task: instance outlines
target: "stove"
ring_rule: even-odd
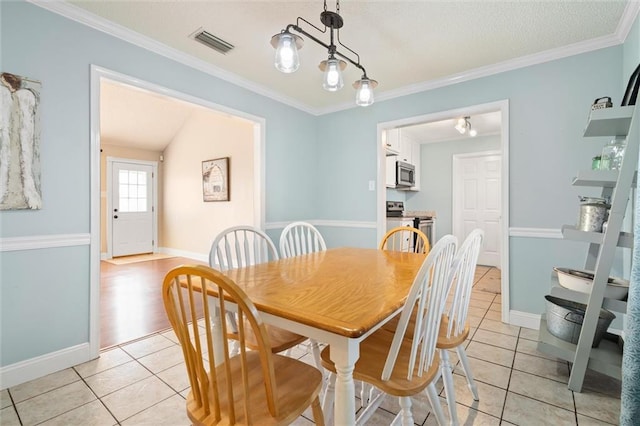
[[[402,217],[404,213],[404,203],[401,201],[387,201],[386,204],[386,216],[389,218],[398,217]]]
[[[434,243],[433,239],[435,235],[435,231],[434,212],[428,211],[414,211],[404,212],[404,201],[386,201],[387,230],[399,226],[411,226],[418,229],[426,234],[431,244]]]

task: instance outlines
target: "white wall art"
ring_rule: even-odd
[[[13,74],[2,72],[0,78],[0,210],[40,209],[42,205],[40,178],[40,128],[39,124],[40,82]]]

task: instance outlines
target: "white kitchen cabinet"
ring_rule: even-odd
[[[397,158],[399,162],[400,161],[407,162],[405,163],[416,164],[413,160],[413,152],[412,148],[413,144],[413,141],[407,137],[403,135],[400,130],[400,152]]]
[[[396,160],[411,164],[415,166],[415,186],[411,187],[407,187],[397,188],[398,190],[417,191],[420,189],[420,164],[421,160],[420,151],[420,144],[416,143],[405,135],[403,135],[402,129],[387,129],[383,134],[383,141],[386,151],[386,187],[391,188],[396,188]]]
[[[387,218],[387,228],[386,230],[387,232],[392,229],[397,227],[404,226],[413,228],[414,222],[413,218],[397,217],[399,218]],[[413,234],[405,233],[407,234],[402,244],[400,251],[407,252],[413,251]]]
[[[395,156],[399,155],[401,150],[400,129],[386,129],[382,134],[382,139],[383,145],[386,151],[386,156]]]
[[[386,188],[396,188],[396,156],[386,156]]]

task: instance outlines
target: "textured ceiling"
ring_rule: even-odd
[[[360,59],[370,77],[379,81],[377,95],[405,90],[409,87],[456,76],[481,68],[590,41],[607,40],[615,39],[628,2],[615,0],[599,1],[564,0],[560,1],[363,1],[342,1],[340,11],[345,23],[340,33],[341,41],[360,54]],[[300,16],[318,26],[323,3],[319,1],[191,1],[182,0],[144,1],[110,1],[93,0],[69,2],[83,9],[213,65],[242,79],[314,110],[324,110],[353,102],[355,92],[350,85],[362,75],[354,66],[348,66],[344,73],[345,88],[332,94],[321,88],[322,75],[317,66],[328,55],[322,47],[307,39],[300,53],[301,67],[295,74],[284,75],[274,68],[274,50],[269,43],[271,37]],[[200,27],[234,45],[234,49],[225,55],[216,52],[189,38]],[[319,33],[303,22],[304,29],[326,42],[329,35]],[[328,2],[328,10],[335,10],[335,3]]]

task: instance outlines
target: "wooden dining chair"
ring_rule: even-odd
[[[405,252],[412,251],[416,253],[421,253],[428,254],[430,250],[430,242],[425,234],[421,231],[419,229],[407,226],[401,226],[389,230],[382,239],[379,247],[381,250],[400,251]]]
[[[287,258],[326,250],[326,244],[320,232],[312,225],[306,222],[298,221],[291,223],[285,227],[281,234],[279,242],[280,253],[283,258]],[[309,339],[313,356],[317,367],[322,371],[324,371],[321,364],[320,355],[320,348],[317,342],[313,339]]]
[[[452,424],[458,424],[455,393],[452,374],[453,368],[450,362],[449,349],[455,349],[462,366],[469,388],[475,401],[479,400],[477,389],[464,347],[465,342],[469,334],[469,325],[467,321],[467,316],[476,267],[484,236],[484,232],[480,229],[475,229],[467,237],[458,251],[454,260],[449,281],[450,291],[450,300],[445,308],[436,345],[440,352],[441,364],[441,369],[450,417]]]
[[[281,234],[279,242],[280,253],[283,258],[286,258],[326,250],[326,244],[320,232],[312,225],[306,222],[299,221],[288,224],[284,229]]]
[[[249,226],[236,226],[225,229],[213,240],[209,255],[209,265],[213,268],[224,272],[231,269],[253,265],[279,259],[275,245],[267,234],[256,228]],[[286,351],[307,340],[307,337],[272,326],[267,326],[267,331],[270,337],[271,350],[274,354]],[[228,337],[238,342],[238,326],[234,313],[228,312],[227,317],[229,328]],[[250,335],[245,339],[249,349],[257,349],[257,342]],[[238,345],[234,344],[232,348],[232,353],[238,353]]]
[[[212,268],[200,266],[180,266],[168,272],[163,283],[163,300],[167,315],[181,346],[191,388],[186,399],[186,410],[190,421],[196,425],[250,425],[286,425],[292,423],[311,405],[315,424],[324,424],[323,414],[320,406],[319,395],[322,385],[322,374],[315,368],[295,359],[271,353],[269,336],[256,308],[246,294],[229,278]],[[216,293],[215,306],[224,315],[231,306],[238,316],[240,351],[238,355],[229,355],[228,340],[221,337],[226,333],[226,324],[222,320],[221,331],[222,335],[216,338],[216,331],[209,321],[203,321],[204,331],[198,323],[198,311],[203,310],[206,319],[210,313],[208,292]],[[246,351],[245,339],[250,330],[258,348],[254,351]]]
[[[456,251],[457,239],[449,234],[439,240],[430,251],[413,282],[394,332],[381,328],[360,343],[360,356],[355,365],[352,378],[371,384],[382,391],[370,402],[357,419],[357,424],[364,424],[380,405],[387,394],[399,397],[401,409],[399,415],[403,425],[414,425],[411,407],[411,396],[418,394],[426,388],[428,398],[439,424],[444,425],[444,416],[434,384],[437,377],[440,365],[436,344],[446,297],[451,264]],[[322,363],[325,368],[335,373],[335,367],[331,359],[331,346],[321,351]],[[326,410],[333,405],[334,385],[332,380],[327,388],[324,404],[327,418],[332,417]],[[413,327],[408,327],[413,316]]]

